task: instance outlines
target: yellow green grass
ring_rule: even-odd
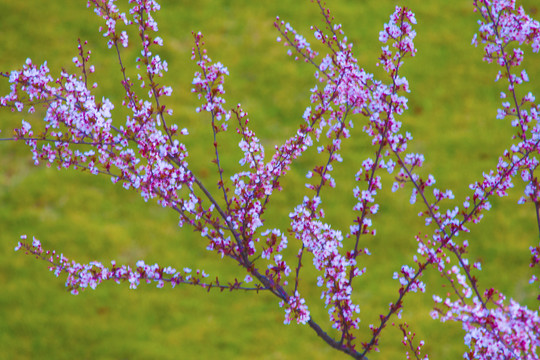
[[[77,296],[68,295],[62,280],[47,272],[46,263],[12,251],[21,233],[40,238],[45,247],[53,248],[78,261],[116,261],[133,265],[138,259],[178,267],[203,268],[213,276],[223,274],[223,280],[245,277],[240,268],[205,250],[206,244],[188,229],[178,229],[176,215],[113,184],[107,179],[77,172],[35,167],[23,143],[0,142],[0,359],[204,359],[208,358],[237,359],[340,359],[346,357],[328,348],[307,326],[283,326],[283,312],[269,294],[207,292],[193,288],[160,289],[143,285],[134,292],[126,285],[106,284]],[[195,66],[189,59],[192,45],[191,31],[203,31],[210,57],[227,65],[231,75],[226,84],[228,104],[241,103],[250,114],[251,125],[268,148],[293,133],[308,102],[309,88],[313,86],[312,67],[289,60],[282,46],[274,42],[277,34],[272,25],[277,14],[314,42],[308,25],[320,23],[317,7],[308,1],[167,1],[157,17],[165,46],[160,53],[169,62],[169,72],[163,80],[175,90],[167,105],[174,109],[174,121],[190,130],[188,144],[194,169],[210,185],[215,174],[211,158],[212,149],[207,118],[193,112],[198,102],[189,90]],[[481,62],[482,50],[469,45],[478,20],[469,1],[406,1],[416,14],[418,55],[406,63],[404,71],[411,85],[410,109],[403,117],[404,126],[415,136],[408,149],[426,154],[425,173],[434,173],[439,188],[452,188],[460,201],[468,192],[468,184],[481,178],[481,172],[495,167],[497,156],[510,144],[510,124],[495,119],[500,84],[493,83],[496,69]],[[74,72],[71,58],[76,55],[77,37],[89,40],[99,84],[98,93],[118,102],[122,98],[118,65],[96,28],[102,23],[81,1],[0,0],[0,72],[19,68],[28,56],[37,64],[47,60],[54,75],[63,67]],[[481,288],[494,286],[530,307],[538,307],[534,288],[529,286],[528,247],[538,241],[533,207],[516,205],[518,191],[508,198],[495,200],[485,220],[466,236],[471,244],[471,259],[482,259],[484,271],[479,274]],[[407,191],[392,195],[381,194],[382,207],[376,222],[377,236],[364,240],[373,255],[364,259],[368,272],[357,284],[356,297],[362,309],[360,339],[368,334],[367,328],[396,296],[396,283],[391,276],[403,263],[411,263],[417,232],[428,231],[416,215],[422,207],[409,205]],[[364,69],[381,74],[375,65],[379,51],[378,32],[398,1],[357,1],[335,0],[328,4],[356,48],[356,53]],[[430,293],[444,294],[436,275],[427,275],[428,294],[411,296],[406,300],[404,316],[434,359],[459,358],[465,350],[459,325],[435,323],[428,315],[431,305]],[[327,191],[323,198],[328,218],[337,228],[346,229],[352,218],[353,167],[338,168],[338,189]],[[312,163],[311,153],[302,158],[284,182],[285,192],[276,196],[267,224],[285,225],[288,213],[301,199],[305,173]],[[372,354],[369,359],[393,359],[403,357],[398,331],[389,327],[381,342],[381,352]],[[360,130],[360,117],[355,138],[346,143],[345,160],[357,167],[370,148]],[[311,303],[311,312],[331,332],[313,278],[301,284]],[[19,124],[22,116],[3,109],[0,115],[0,137],[10,136],[10,130]],[[539,97],[540,62],[537,54],[525,61],[533,90]],[[534,0],[522,2],[530,13],[538,15]],[[36,123],[40,118],[23,113],[24,119]],[[230,156],[225,164],[232,169],[237,159]],[[386,177],[385,190],[389,190],[392,180]],[[8,86],[3,80],[0,89],[5,94]]]

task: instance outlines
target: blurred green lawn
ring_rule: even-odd
[[[76,172],[35,167],[24,144],[1,142],[0,155],[0,359],[204,359],[218,357],[224,359],[340,359],[345,357],[330,349],[307,327],[282,325],[283,315],[275,298],[265,294],[211,293],[192,288],[160,289],[143,285],[135,292],[126,285],[106,284],[77,296],[69,295],[62,282],[47,271],[45,263],[12,251],[21,233],[40,238],[45,247],[53,248],[78,261],[98,260],[106,263],[112,260],[133,265],[138,259],[178,267],[203,268],[212,275],[224,274],[223,280],[245,277],[239,268],[205,250],[206,244],[188,229],[178,229],[176,215],[112,184],[106,179]],[[160,53],[169,63],[169,74],[162,80],[175,88],[168,105],[174,109],[174,121],[190,130],[188,144],[195,172],[209,183],[214,175],[208,119],[193,112],[198,103],[189,90],[195,66],[189,59],[192,45],[191,31],[203,31],[210,57],[227,65],[231,75],[226,84],[229,105],[241,102],[250,115],[252,125],[268,149],[294,132],[308,103],[309,88],[314,85],[311,67],[291,61],[275,40],[277,34],[272,25],[276,15],[290,22],[314,44],[309,25],[321,25],[316,6],[307,1],[188,0],[164,2],[157,18],[165,45]],[[434,173],[440,189],[451,188],[459,201],[468,193],[468,184],[480,178],[482,172],[494,167],[498,154],[510,144],[509,124],[495,119],[500,84],[492,84],[496,69],[481,62],[482,50],[469,45],[477,23],[470,1],[414,0],[405,2],[416,14],[418,56],[407,60],[404,70],[412,89],[408,111],[403,117],[404,127],[416,137],[408,149],[426,154],[425,173]],[[0,0],[0,72],[19,68],[28,56],[37,64],[47,60],[52,73],[57,75],[62,67],[72,71],[78,36],[89,41],[99,85],[97,93],[118,103],[121,98],[120,77],[114,54],[106,49],[104,40],[97,32],[100,20],[84,7],[85,1]],[[483,259],[480,287],[496,286],[509,296],[536,309],[536,289],[529,287],[528,248],[538,239],[532,206],[516,206],[517,194],[495,201],[487,218],[468,235],[472,260]],[[416,215],[422,208],[409,206],[407,190],[391,196],[381,194],[382,207],[376,223],[377,237],[364,240],[373,255],[363,260],[369,270],[358,285],[356,297],[362,309],[361,339],[397,293],[392,273],[405,263],[410,263],[415,247],[414,234],[426,230]],[[375,63],[379,52],[378,33],[399,1],[375,1],[333,0],[328,4],[355,46],[361,67],[380,75]],[[428,294],[408,297],[404,316],[434,359],[460,358],[464,350],[461,330],[454,324],[441,325],[429,318],[432,293],[444,294],[436,275],[427,275]],[[357,125],[357,136],[347,143],[343,154],[347,167],[336,169],[339,188],[323,195],[329,222],[345,230],[351,219],[353,176],[363,157],[372,151]],[[267,225],[277,224],[286,229],[287,214],[301,199],[305,172],[312,164],[313,156],[304,156],[283,183],[287,190],[275,197]],[[381,342],[381,352],[372,354],[369,359],[392,359],[404,357],[398,331],[390,327]],[[328,329],[326,310],[319,305],[314,278],[304,282],[304,293],[311,299],[311,313]],[[529,89],[540,95],[538,54],[525,60],[531,83]],[[1,137],[10,137],[10,129],[20,124],[21,115],[2,110],[0,125]],[[526,9],[538,18],[536,0],[523,1]],[[225,165],[232,169],[237,159],[230,156]],[[2,95],[8,91],[5,80],[0,85]],[[22,114],[25,119],[38,122],[38,117]],[[386,178],[385,189],[389,189],[392,179]]]

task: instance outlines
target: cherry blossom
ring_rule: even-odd
[[[55,77],[46,64],[36,65],[29,58],[21,69],[1,74],[10,84],[10,92],[0,98],[0,105],[13,111],[35,113],[35,106],[43,105],[46,111],[42,125],[23,120],[11,140],[24,142],[30,149],[34,162],[109,177],[113,183],[140,194],[145,201],[153,200],[178,214],[180,227],[190,227],[204,238],[206,249],[242,268],[244,279],[222,279],[177,263],[182,270],[140,260],[131,265],[105,265],[96,260],[83,265],[53,250],[46,250],[38,239],[23,235],[15,248],[46,261],[56,277],[66,276],[66,286],[73,295],[99,286],[104,280],[125,283],[134,290],[143,282],[164,286],[193,285],[209,290],[262,291],[273,295],[284,312],[284,323],[306,324],[331,347],[356,359],[367,359],[370,352],[379,350],[379,341],[390,323],[401,331],[407,358],[429,358],[422,352],[425,344],[402,318],[405,298],[412,293],[432,291],[423,277],[428,270],[439,274],[451,290],[445,295],[433,294],[433,320],[461,322],[467,359],[539,359],[540,325],[538,310],[529,309],[493,288],[483,289],[477,276],[483,267],[466,256],[470,241],[462,238],[490,211],[492,196],[504,197],[514,190],[516,180],[525,182],[520,203],[534,203],[540,232],[540,187],[537,173],[540,144],[539,108],[535,95],[519,87],[534,79],[521,67],[526,52],[519,47],[528,46],[537,54],[540,50],[540,25],[512,0],[476,0],[472,2],[481,19],[472,43],[483,48],[483,60],[500,66],[494,80],[505,83],[496,119],[511,122],[514,132],[491,170],[485,170],[469,188],[470,194],[456,203],[452,189],[438,189],[437,179],[422,168],[431,160],[426,155],[408,150],[414,136],[403,130],[400,116],[408,110],[407,94],[412,91],[402,71],[406,59],[416,56],[416,17],[409,8],[397,6],[379,33],[381,52],[376,63],[387,75],[380,80],[359,66],[354,47],[322,1],[315,1],[322,14],[322,27],[312,26],[313,37],[323,50],[315,51],[309,41],[288,22],[278,17],[274,24],[278,32],[277,41],[286,47],[287,54],[313,67],[315,83],[296,132],[272,149],[267,149],[250,125],[249,113],[239,104],[229,108],[226,101],[227,65],[209,58],[201,32],[193,32],[192,59],[197,66],[190,89],[200,102],[195,111],[207,122],[212,132],[215,183],[204,182],[191,170],[188,150],[182,139],[190,133],[173,122],[165,100],[172,95],[172,88],[159,82],[168,70],[168,62],[158,53],[165,40],[155,34],[160,30],[153,15],[161,8],[154,0],[131,0],[128,12],[121,12],[114,0],[89,0],[87,4],[104,22],[100,30],[118,62],[124,101],[116,105],[106,98],[97,99],[89,77],[94,72],[87,43],[79,40],[78,55],[72,60],[80,74],[76,75],[63,70]],[[407,191],[409,202],[422,209],[418,214],[426,226],[415,235],[417,248],[409,263],[394,266],[395,296],[376,324],[365,324],[371,334],[359,339],[361,302],[353,295],[362,288],[362,275],[369,271],[363,264],[370,251],[362,245],[367,237],[377,236],[381,192]],[[329,188],[340,187],[332,171],[343,163],[343,144],[354,136],[355,125],[367,135],[374,150],[355,171],[353,216],[346,233],[326,221],[323,193]],[[289,212],[289,228],[276,228],[266,212],[275,193],[284,190],[280,182],[297,160],[312,148],[318,152],[317,162],[306,174],[306,192],[301,202]],[[236,129],[240,171],[232,173],[223,167],[222,133]],[[136,42],[142,47],[136,60],[136,78],[129,78],[124,65],[124,48]],[[321,303],[308,301],[305,277],[308,263],[315,268]],[[327,308],[327,323],[313,318],[311,308],[318,305]],[[530,268],[540,264],[540,245],[532,244]],[[128,114],[124,119],[112,118],[115,105],[124,107]],[[134,27],[139,38],[128,37],[128,27]],[[392,174],[393,184],[385,184],[385,174]],[[535,287],[539,277],[533,275],[529,282]]]

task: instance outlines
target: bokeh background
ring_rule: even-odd
[[[63,280],[48,273],[46,263],[12,251],[21,234],[38,237],[47,248],[55,249],[80,262],[95,260],[134,264],[138,259],[178,267],[202,268],[226,281],[245,277],[240,268],[205,250],[206,244],[189,230],[177,228],[177,216],[98,176],[34,166],[29,153],[23,143],[0,142],[0,359],[245,359],[346,359],[324,343],[307,327],[283,324],[283,313],[272,296],[265,294],[207,292],[189,287],[157,289],[150,284],[131,291],[127,285],[106,284],[73,297],[66,291]],[[169,62],[169,72],[162,80],[175,89],[167,104],[174,110],[173,121],[191,130],[187,142],[194,171],[210,185],[215,175],[208,118],[194,112],[198,100],[189,92],[195,65],[190,61],[193,31],[203,31],[210,57],[227,65],[231,75],[226,84],[228,104],[241,103],[250,114],[251,124],[268,149],[294,132],[308,103],[309,90],[314,84],[313,69],[302,63],[295,63],[275,41],[277,33],[272,24],[277,14],[315,43],[308,25],[322,25],[317,6],[306,0],[294,1],[201,0],[195,1],[162,0],[162,11],[156,16],[165,45],[158,53]],[[510,123],[495,119],[501,84],[493,82],[497,68],[481,62],[482,50],[469,45],[478,21],[470,1],[414,0],[405,2],[416,14],[418,55],[407,61],[403,71],[411,86],[409,110],[402,118],[405,127],[415,138],[409,145],[410,151],[424,153],[427,160],[423,172],[435,174],[440,189],[451,188],[460,202],[468,193],[468,184],[481,178],[481,173],[494,167],[498,156],[510,143]],[[102,23],[82,1],[0,0],[0,72],[19,68],[28,57],[38,64],[46,60],[54,76],[63,68],[75,72],[71,59],[77,55],[77,38],[88,40],[96,69],[97,95],[109,97],[117,105],[122,98],[119,69],[114,52],[106,49],[105,40],[96,30]],[[529,307],[538,308],[537,289],[528,285],[528,247],[538,240],[533,207],[515,205],[523,186],[519,183],[511,197],[494,200],[492,212],[465,237],[470,241],[471,260],[483,260],[483,270],[479,275],[481,288],[493,286]],[[373,256],[362,259],[368,271],[358,284],[354,299],[361,305],[361,339],[369,334],[368,328],[396,297],[397,287],[392,275],[403,263],[411,264],[416,246],[414,235],[428,231],[416,215],[422,208],[408,205],[408,190],[393,195],[381,194],[382,209],[376,220],[377,236],[364,239]],[[375,64],[379,53],[378,33],[399,1],[381,0],[376,1],[332,0],[328,5],[354,45],[362,68],[381,76]],[[428,293],[407,297],[404,315],[419,339],[427,340],[425,348],[435,359],[460,358],[465,349],[458,324],[440,324],[429,317],[432,293],[445,294],[437,274],[426,275]],[[346,230],[352,219],[354,175],[363,158],[373,152],[361,130],[362,118],[357,118],[356,136],[347,142],[343,154],[347,165],[337,169],[338,189],[326,191],[323,197],[328,219],[335,227]],[[276,195],[266,223],[287,230],[287,215],[303,196],[304,173],[313,165],[313,152],[300,159],[284,182],[285,192]],[[380,353],[373,353],[369,359],[404,358],[399,331],[390,327],[382,338]],[[312,314],[330,331],[314,277],[301,284]],[[8,137],[23,117],[37,125],[40,115],[14,114],[3,108],[0,114],[0,137]],[[531,82],[526,89],[539,94],[540,61],[537,54],[525,60]],[[228,154],[224,165],[231,171],[237,168],[234,136],[224,136],[223,145]],[[128,68],[134,64],[136,44],[133,37],[124,57]],[[538,5],[535,0],[520,1],[528,12],[538,18]],[[1,94],[8,92],[7,81],[0,81]],[[386,191],[391,187],[391,178],[385,178]],[[118,5],[127,11],[124,0]],[[123,117],[119,108],[114,116]]]

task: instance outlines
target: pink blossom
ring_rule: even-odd
[[[138,260],[135,264],[105,266],[99,260],[81,264],[53,251],[44,249],[39,239],[22,236],[15,248],[44,259],[55,276],[65,275],[67,289],[73,294],[98,287],[104,280],[127,284],[133,290],[142,283],[155,283],[158,288],[183,284],[222,290],[264,291],[276,297],[284,312],[284,323],[306,324],[330,346],[358,359],[375,350],[388,323],[400,328],[408,356],[420,357],[424,342],[414,340],[415,334],[404,321],[404,298],[415,292],[427,292],[428,286],[422,279],[427,270],[438,273],[447,283],[449,291],[445,296],[432,295],[435,308],[430,314],[435,320],[460,322],[469,351],[463,357],[473,359],[537,359],[540,329],[538,311],[528,309],[494,289],[481,289],[476,273],[482,270],[481,263],[468,257],[469,240],[459,239],[491,209],[492,196],[506,197],[518,181],[523,181],[521,203],[540,203],[540,183],[537,176],[540,129],[535,95],[518,87],[531,80],[522,66],[526,51],[516,46],[530,46],[534,53],[540,50],[540,25],[510,0],[472,1],[481,19],[472,43],[483,46],[483,60],[498,67],[496,80],[505,83],[496,117],[513,125],[509,148],[500,154],[492,169],[484,171],[469,187],[469,195],[454,204],[454,192],[433,187],[438,180],[424,168],[430,157],[407,149],[414,137],[404,129],[402,116],[408,109],[409,81],[402,75],[405,60],[416,55],[416,17],[409,8],[397,6],[379,33],[381,49],[377,64],[387,73],[380,79],[362,68],[341,24],[336,24],[325,4],[318,0],[324,28],[311,27],[320,53],[291,24],[277,18],[275,26],[288,55],[313,67],[315,83],[308,97],[308,106],[298,113],[298,128],[280,144],[267,148],[250,123],[249,112],[239,104],[228,109],[226,99],[227,66],[208,57],[201,32],[193,33],[192,59],[197,67],[191,86],[199,102],[196,109],[211,130],[213,184],[191,171],[188,149],[180,139],[190,131],[170,122],[172,113],[163,100],[172,95],[172,87],[157,82],[168,70],[168,64],[156,50],[163,45],[153,13],[161,9],[154,0],[131,0],[128,12],[120,12],[114,1],[91,0],[87,3],[101,19],[103,35],[120,63],[121,86],[125,119],[113,118],[115,106],[108,98],[94,95],[97,84],[89,86],[86,76],[94,71],[85,43],[79,42],[78,55],[72,59],[79,73],[71,74],[63,70],[54,78],[46,64],[37,66],[28,58],[22,68],[3,75],[10,83],[10,92],[0,98],[0,105],[20,112],[27,107],[32,114],[36,105],[45,105],[44,132],[36,137],[31,123],[23,120],[12,140],[26,142],[36,164],[41,162],[61,168],[70,168],[110,177],[111,181],[139,194],[146,201],[152,200],[177,213],[179,226],[187,226],[201,235],[207,250],[238,265],[243,273],[238,279],[213,279],[203,270],[181,265],[182,270]],[[384,191],[406,189],[426,228],[416,234],[416,252],[407,264],[397,265],[393,274],[397,291],[377,324],[368,324],[369,335],[357,340],[360,327],[360,299],[354,292],[362,289],[361,277],[367,272],[362,256],[371,254],[364,246],[366,238],[376,237],[384,207],[379,198]],[[352,212],[345,232],[329,223],[324,208],[327,190],[341,186],[332,173],[348,158],[342,154],[357,122],[373,151],[368,157],[355,159]],[[312,148],[318,152],[313,165],[306,170],[306,182],[302,200],[289,212],[288,229],[273,228],[267,210],[295,162]],[[132,80],[123,65],[121,47],[128,47],[127,26],[138,32],[141,48]],[[312,318],[313,303],[304,279],[314,274],[313,281],[320,289],[321,304],[328,312],[328,333]],[[222,134],[233,128],[235,132],[239,165],[236,172],[225,166]],[[540,246],[530,246],[530,268],[540,264]],[[533,274],[529,282],[535,286],[538,278]],[[393,185],[388,188],[388,172]]]

